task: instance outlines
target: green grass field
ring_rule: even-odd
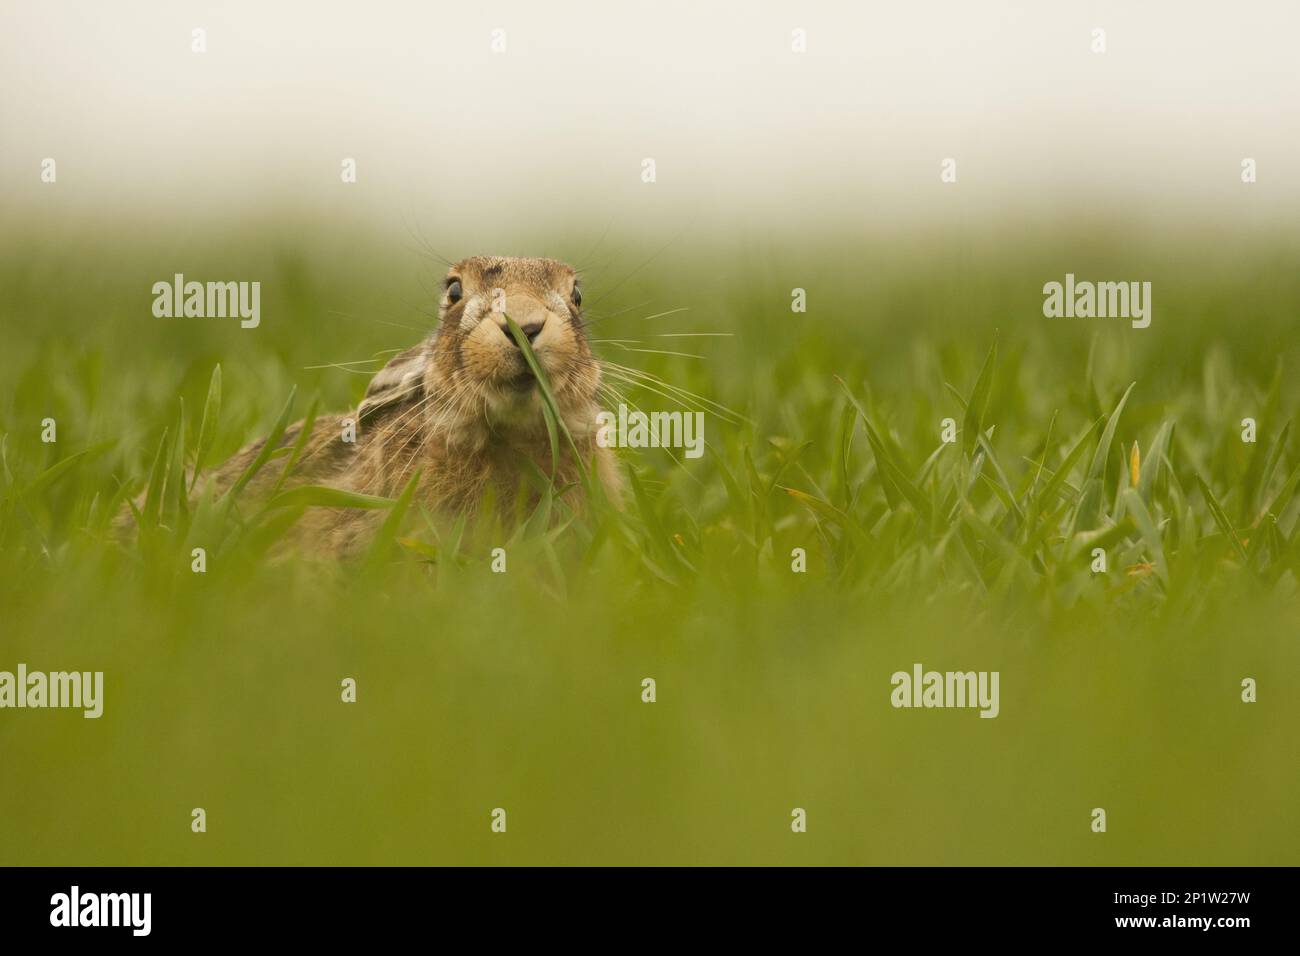
[[[470,527],[411,508],[355,566],[269,556],[295,511],[235,500],[185,508],[175,477],[195,462],[218,463],[282,419],[353,404],[386,356],[425,333],[443,268],[425,241],[299,221],[138,240],[145,230],[38,228],[0,255],[0,669],[103,670],[105,716],[50,710],[0,711],[0,863],[11,864],[702,864],[1300,864],[1300,695],[1297,386],[1299,288],[1294,237],[1102,229],[1084,222],[877,238],[843,234],[775,240],[628,236],[516,237],[510,248],[456,248],[453,235],[432,237],[440,253],[553,254],[583,268],[597,353],[668,384],[617,384],[641,408],[670,409],[681,388],[737,415],[707,415],[705,456],[684,463],[659,450],[623,453],[635,490],[626,507],[575,519],[560,502],[508,534],[489,521]],[[262,281],[262,326],[242,331],[233,319],[154,319],[149,288],[173,275]],[[1152,281],[1155,317],[1144,331],[1116,319],[1044,319],[1041,287],[1069,271],[1083,278]],[[889,676],[918,662],[937,670],[999,670],[1002,712],[893,709]],[[119,545],[108,523],[155,476],[139,542]],[[508,573],[490,572],[491,548],[507,548]],[[208,549],[207,572],[191,572],[191,548]],[[495,807],[508,810],[508,833],[489,831]],[[808,833],[790,832],[794,807],[808,811]],[[190,832],[193,807],[207,810],[207,833]],[[794,287],[807,290],[808,312],[790,312]],[[1094,807],[1106,808],[1107,833],[1090,831]],[[345,677],[357,680],[357,703],[340,702]],[[939,441],[943,418],[956,421],[957,442]],[[644,677],[657,680],[657,702],[641,702]],[[1258,703],[1241,702],[1246,677],[1258,682]],[[57,442],[41,442],[43,419],[56,419]],[[1242,442],[1242,419],[1257,421],[1257,441]],[[794,548],[806,550],[807,572],[791,571]]]

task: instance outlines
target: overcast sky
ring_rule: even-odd
[[[590,215],[645,201],[647,187],[665,211],[702,202],[717,210],[889,218],[924,214],[948,199],[939,180],[941,159],[957,159],[957,185],[979,209],[1107,204],[1147,211],[1169,204],[1210,210],[1241,201],[1240,160],[1258,159],[1256,198],[1278,209],[1295,205],[1300,157],[1299,4],[1292,2],[957,2],[581,2],[522,0],[463,3],[369,0],[363,3],[149,0],[7,4],[0,18],[0,201],[39,202],[41,159],[56,158],[60,186],[87,202],[155,209],[178,203],[354,203],[368,214],[391,216],[410,205],[492,217],[532,199],[543,216]],[[340,162],[357,160],[358,184],[341,195]],[[191,52],[193,28],[206,29],[207,53]],[[642,159],[655,159],[657,183],[641,183]],[[790,50],[795,28],[806,30],[807,53]],[[1105,29],[1106,53],[1092,53],[1093,28]],[[493,30],[505,30],[505,52],[492,51]]]

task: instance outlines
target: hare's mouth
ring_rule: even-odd
[[[529,368],[525,369],[506,378],[502,383],[503,390],[512,393],[521,394],[531,390],[537,385],[537,379]]]

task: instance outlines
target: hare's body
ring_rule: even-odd
[[[447,276],[438,329],[424,341],[394,358],[374,377],[360,406],[353,412],[318,417],[285,487],[314,483],[371,495],[396,496],[418,472],[416,499],[436,511],[473,514],[486,498],[509,504],[537,473],[552,474],[552,451],[539,388],[519,348],[504,327],[507,314],[523,329],[551,384],[556,404],[582,458],[611,500],[619,500],[620,480],[612,453],[595,441],[599,370],[582,330],[574,270],[554,260],[476,257],[456,264]],[[313,507],[301,521],[296,534],[301,543],[342,555],[358,551],[382,517],[382,512]],[[219,495],[232,485],[255,458],[265,442],[250,445],[208,476]],[[571,496],[581,494],[580,466],[563,436],[556,484]],[[279,458],[263,468],[241,492],[240,499],[265,497],[280,476]],[[296,444],[305,422],[287,428],[281,446]]]

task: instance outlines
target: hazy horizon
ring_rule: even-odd
[[[1290,48],[1300,10],[1277,2],[1225,9],[1208,3],[1096,4],[1085,14],[1023,2],[841,10],[825,5],[663,3],[637,17],[593,2],[535,5],[511,1],[463,14],[411,2],[378,2],[366,19],[309,4],[143,4],[124,9],[80,2],[11,11],[0,34],[0,69],[5,117],[0,166],[0,202],[18,219],[69,209],[149,220],[241,210],[304,208],[366,221],[524,219],[530,228],[615,225],[629,230],[662,222],[861,223],[866,230],[965,217],[977,221],[1027,214],[1104,215],[1150,220],[1285,221],[1294,215],[1300,188],[1288,170],[1300,167],[1299,80]],[[1247,156],[1258,162],[1258,182],[1243,186],[1240,165]],[[940,162],[956,159],[957,182],[940,182]],[[1106,53],[1091,53],[1092,29],[1106,30]],[[57,184],[40,181],[45,158],[57,162]],[[356,160],[356,183],[341,182],[342,160]],[[795,28],[806,30],[807,53],[790,49]],[[194,28],[205,29],[206,53],[191,51]],[[642,160],[655,159],[656,182],[642,182]],[[505,30],[505,50],[492,52],[495,29]]]

